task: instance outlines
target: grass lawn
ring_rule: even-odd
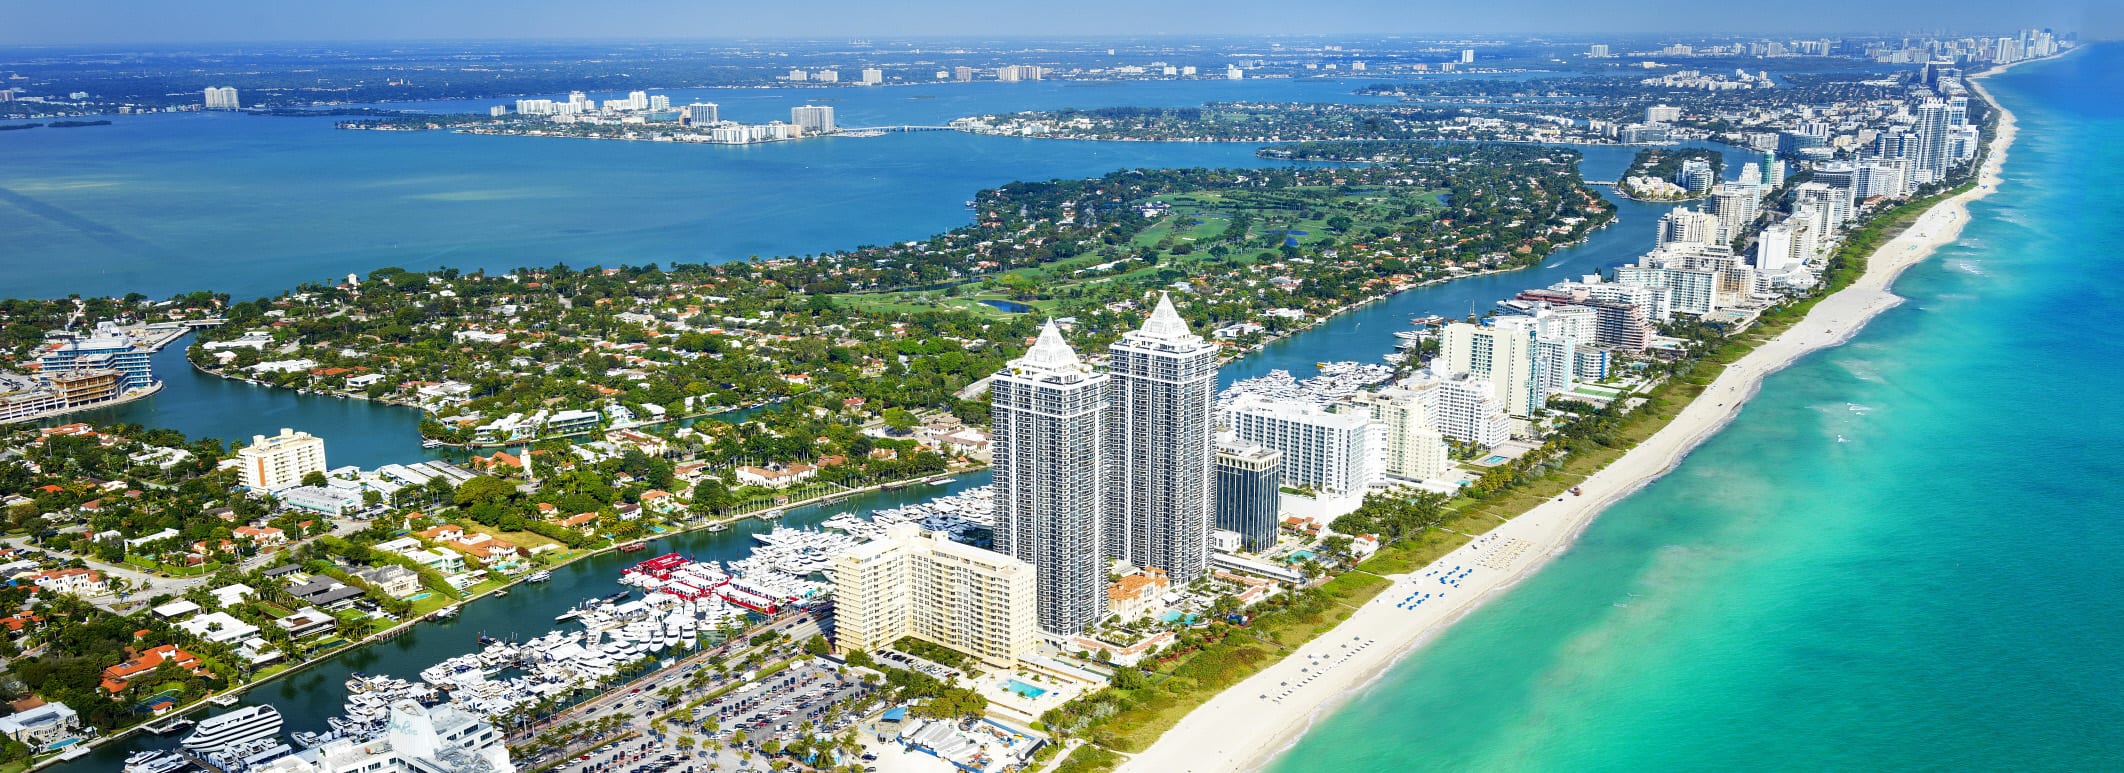
[[[546,545],[565,546],[553,539],[527,531],[505,532],[474,522],[463,525],[469,533],[485,534],[497,540],[528,550]]]

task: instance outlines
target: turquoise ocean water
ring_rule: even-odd
[[[2116,769],[2124,758],[2124,565],[2124,468],[2114,447],[2124,423],[2112,401],[2123,384],[2119,271],[2124,195],[2103,172],[2124,169],[2124,47],[2109,45],[2018,68],[1988,83],[2021,124],[2001,192],[1976,205],[1962,240],[1905,274],[1895,289],[1909,301],[1879,317],[1848,345],[1812,356],[1770,379],[1734,423],[1672,473],[1602,515],[1569,553],[1414,653],[1333,713],[1269,768],[1278,773],[1427,770],[1766,770]]]

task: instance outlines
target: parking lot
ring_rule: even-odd
[[[703,734],[726,743],[734,739],[737,732],[744,732],[748,743],[755,745],[770,739],[788,741],[806,733],[803,725],[810,723],[809,736],[830,736],[850,727],[864,704],[870,701],[871,688],[851,675],[841,675],[815,661],[807,661],[744,689],[715,699],[695,710],[697,731],[713,716],[716,732]]]
[[[818,632],[815,622],[801,618],[776,622],[762,629],[791,637],[753,653],[757,663],[787,662],[785,669],[756,678],[748,671],[718,672],[698,657],[592,700],[567,712],[566,720],[615,722],[622,740],[592,750],[582,748],[599,741],[583,737],[555,769],[608,773],[770,771],[770,757],[762,752],[762,745],[806,738],[826,739],[851,727],[865,713],[877,708],[872,688],[834,662],[806,657],[799,651],[802,640]],[[682,706],[727,689],[724,693],[693,708],[690,721],[680,721]],[[557,750],[528,756],[523,762],[536,767],[561,755]],[[868,767],[875,757],[861,762]]]

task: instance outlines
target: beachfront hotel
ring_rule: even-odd
[[[1109,378],[1079,359],[1051,320],[1024,356],[1010,362],[991,379],[994,504],[993,549],[1036,567],[1038,623],[1043,630],[1060,635],[1078,635],[1104,616],[1106,568],[1102,539],[1110,478],[1103,454],[1106,435]]]
[[[1162,568],[1178,585],[1192,582],[1207,572],[1208,534],[1213,516],[1214,408],[1218,347],[1192,331],[1164,295],[1142,328],[1128,332],[1109,347],[1110,406],[1108,458],[1113,476],[1105,532],[1105,556],[1138,566]]]
[[[1036,616],[1038,596],[1034,566],[996,552],[958,543],[937,535],[925,536],[913,524],[894,524],[886,529],[883,537],[834,557],[835,639],[842,652],[877,650],[908,635],[975,656],[996,669],[1011,669],[1020,657],[1032,653],[1038,643]]]
[[[327,470],[324,441],[308,433],[282,428],[276,436],[254,436],[251,445],[237,450],[236,454],[246,487],[254,491],[271,491],[300,484],[304,476],[311,472],[323,472]]]

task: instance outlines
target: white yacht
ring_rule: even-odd
[[[142,751],[127,757],[124,764],[123,773],[173,773],[190,767],[190,761],[175,752],[167,751]]]
[[[199,723],[195,732],[183,741],[184,747],[200,754],[208,754],[224,750],[238,744],[276,736],[282,728],[283,720],[277,709],[269,705],[255,705],[211,717]]]

